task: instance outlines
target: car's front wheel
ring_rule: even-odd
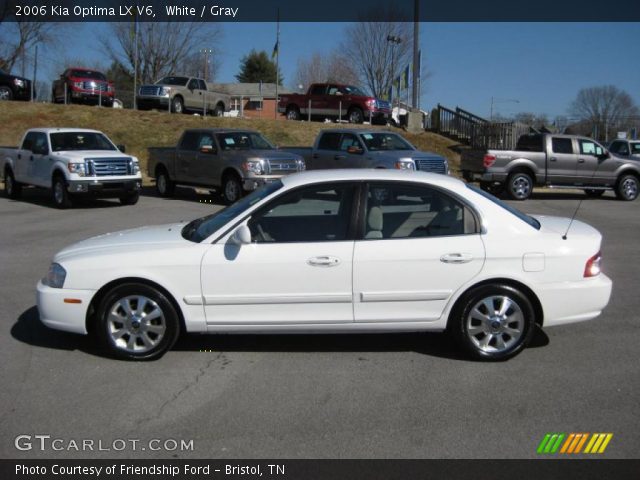
[[[69,208],[73,206],[73,199],[67,188],[67,184],[64,178],[61,174],[57,174],[53,179],[52,190],[54,203],[58,208],[63,209]]]
[[[130,192],[123,195],[119,198],[120,201],[122,205],[135,205],[139,200],[140,194],[139,190],[134,192]]]
[[[243,193],[243,189],[240,180],[236,174],[227,174],[223,180],[222,193],[224,201],[227,205],[231,205],[240,199]]]
[[[473,289],[461,297],[452,311],[449,323],[449,329],[457,342],[472,358],[491,361],[505,360],[514,356],[524,349],[532,337],[535,326],[535,313],[530,300],[520,291],[508,285],[490,284]]]
[[[116,287],[106,294],[100,302],[96,312],[95,334],[100,344],[108,354],[117,358],[132,360],[152,360],[160,357],[173,346],[180,333],[180,323],[178,314],[171,301],[157,289],[148,285],[135,283],[128,283]]]
[[[616,188],[616,195],[618,199],[628,201],[633,201],[638,197],[640,189],[640,180],[635,175],[631,174],[627,174],[622,176],[618,181]]]

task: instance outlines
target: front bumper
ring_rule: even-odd
[[[17,87],[13,90],[14,100],[19,100],[30,101],[32,97],[31,92],[31,88],[30,86],[28,87]]]
[[[544,327],[571,323],[593,319],[599,315],[609,302],[612,289],[612,281],[605,274],[601,274],[596,277],[573,282],[567,282],[551,283],[538,285],[535,289],[544,310]]]
[[[96,179],[90,180],[78,180],[70,181],[68,185],[68,192],[74,194],[84,194],[102,198],[119,196],[123,193],[132,193],[141,189],[142,183],[142,178],[137,178],[133,179],[120,179],[100,180]]]
[[[92,290],[76,290],[61,288],[52,288],[45,285],[40,281],[37,286],[36,300],[41,322],[48,327],[59,330],[82,334],[87,334],[86,322],[86,318],[89,305],[96,291]],[[69,303],[72,299],[74,303]]]
[[[99,92],[89,91],[79,91],[75,90],[71,92],[72,99],[78,99],[84,101],[94,102],[98,103],[102,102],[102,104],[109,105],[113,104],[113,95],[108,94],[104,91],[101,95]]]
[[[161,109],[168,110],[170,101],[169,97],[160,97],[136,96],[136,106],[141,109]]]
[[[270,175],[264,176],[245,178],[243,181],[243,189],[246,191],[252,191],[257,189],[265,185],[281,179],[283,177],[280,175]]]

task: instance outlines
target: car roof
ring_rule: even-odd
[[[394,134],[399,135],[399,133],[388,130],[365,129],[353,128],[335,128],[331,129],[324,129],[319,133],[339,133],[362,134],[377,134],[381,133],[390,134]]]
[[[56,133],[75,132],[98,133],[104,133],[97,130],[90,129],[76,128],[69,127],[57,128],[51,128],[39,127],[37,128],[32,128],[27,131],[32,131],[46,133]]]
[[[214,133],[239,133],[243,132],[250,133],[260,133],[255,130],[250,129],[228,128],[195,128],[191,129],[184,130],[186,131],[203,132]]]
[[[282,178],[283,184],[287,187],[303,186],[309,184],[323,182],[360,181],[398,181],[427,183],[433,185],[456,189],[463,187],[465,184],[460,180],[447,175],[418,171],[411,171],[384,169],[336,169],[332,170],[319,170],[302,172],[286,176]]]

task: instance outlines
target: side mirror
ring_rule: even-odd
[[[49,153],[48,148],[47,146],[41,146],[39,147],[33,147],[33,149],[32,153],[42,155],[46,155]]]
[[[604,150],[603,152],[598,155],[597,156],[598,160],[602,160],[606,159],[610,157],[610,155],[608,151]]]
[[[361,154],[363,153],[363,149],[358,146],[353,145],[347,148],[347,153],[352,154]]]
[[[204,145],[200,147],[200,152],[204,154],[213,154],[217,153],[216,149],[211,145]]]
[[[250,230],[247,225],[242,225],[234,232],[230,238],[231,242],[239,246],[242,245],[251,244],[252,239]]]
[[[126,152],[126,148],[125,145],[119,144],[121,145],[116,145],[117,149],[121,152],[124,153]]]

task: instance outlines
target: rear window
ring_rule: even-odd
[[[552,138],[552,149],[554,153],[565,154],[573,154],[573,144],[571,138]]]
[[[517,143],[516,150],[520,151],[539,152],[543,152],[543,136],[539,134],[535,134],[531,135],[524,135],[520,137]]]
[[[339,148],[341,134],[333,132],[331,133],[324,133],[321,137],[318,144],[318,150],[338,150]]]
[[[466,186],[475,192],[481,195],[507,211],[532,227],[538,230],[540,229],[540,225],[539,221],[532,217],[524,213],[500,200],[494,196],[488,193],[476,186],[471,184],[467,184]]]

